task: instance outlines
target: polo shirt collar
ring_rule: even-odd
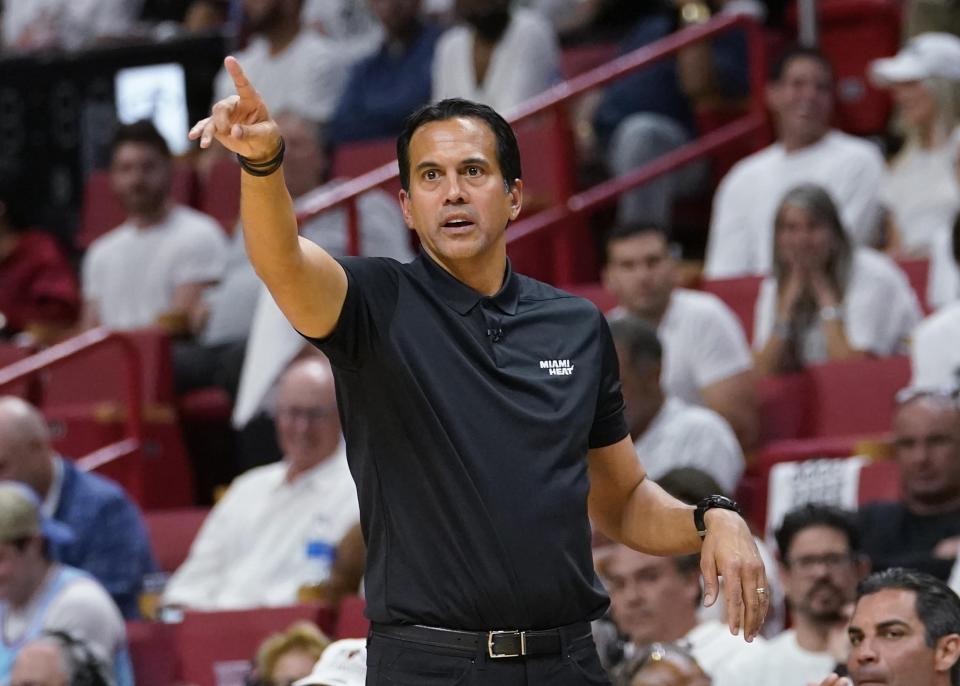
[[[503,284],[498,292],[488,298],[460,281],[433,260],[425,250],[420,250],[420,261],[434,291],[453,309],[461,315],[465,315],[481,301],[485,299],[490,301],[506,314],[515,315],[518,305],[520,288],[519,279],[513,271],[509,257],[506,261]]]

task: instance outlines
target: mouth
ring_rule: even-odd
[[[464,217],[455,217],[453,218],[449,218],[441,224],[441,228],[445,229],[448,233],[465,233],[474,228],[475,224],[471,219]]]

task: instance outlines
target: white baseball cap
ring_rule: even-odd
[[[929,32],[914,37],[893,57],[874,60],[870,65],[871,80],[878,86],[888,86],[895,83],[921,80],[930,77],[939,77],[960,81],[960,38],[950,33],[938,32]]]
[[[366,678],[366,662],[367,652],[365,639],[343,639],[330,644],[323,652],[310,675],[295,682],[292,686],[364,686]]]

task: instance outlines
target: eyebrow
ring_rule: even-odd
[[[489,166],[490,162],[486,159],[481,157],[471,157],[460,161],[457,166],[474,165],[478,165]],[[415,170],[419,171],[424,169],[435,168],[443,166],[432,160],[426,160],[416,165]]]

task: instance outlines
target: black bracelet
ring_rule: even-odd
[[[261,177],[269,176],[277,171],[281,166],[284,158],[285,150],[285,141],[281,135],[279,149],[275,156],[269,160],[262,162],[254,162],[239,154],[236,155],[241,168],[250,175]]]

